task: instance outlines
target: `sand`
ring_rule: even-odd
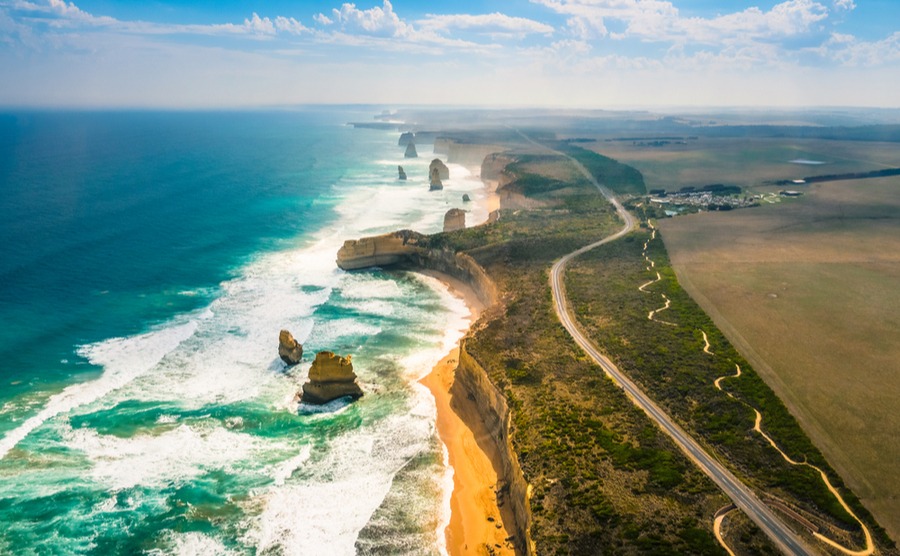
[[[515,555],[512,545],[504,540],[511,535],[502,522],[496,496],[497,474],[491,456],[496,460],[497,454],[488,454],[482,447],[491,443],[484,441],[489,434],[474,403],[467,398],[461,398],[450,393],[460,352],[457,344],[433,369],[421,382],[434,395],[437,411],[436,425],[439,436],[447,449],[449,464],[453,470],[453,490],[451,496],[451,519],[446,531],[447,549],[451,556],[484,554]],[[432,272],[425,273],[443,282],[452,292],[465,300],[471,312],[471,322],[475,321],[484,307],[473,291],[467,284],[448,276]]]

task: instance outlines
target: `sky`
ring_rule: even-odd
[[[361,0],[357,2],[264,0],[0,0],[0,107],[220,108],[325,104],[440,105],[607,108],[705,106],[816,106],[900,107],[900,0],[459,0],[448,2]]]

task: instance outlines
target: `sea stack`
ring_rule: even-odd
[[[435,191],[443,189],[443,185],[437,168],[432,168],[430,172],[430,191]]]
[[[448,210],[444,218],[443,231],[448,232],[465,229],[465,211],[458,208],[453,208]]]
[[[298,364],[302,358],[303,350],[302,345],[297,342],[289,331],[285,330],[281,330],[279,336],[279,341],[278,354],[285,363],[290,366]]]
[[[342,397],[349,397],[355,400],[361,397],[363,393],[356,381],[357,377],[354,373],[350,355],[343,357],[328,351],[322,351],[317,354],[309,372],[309,381],[302,385],[301,402],[306,404],[321,405]]]
[[[417,158],[418,156],[414,142],[410,141],[407,145],[404,156],[406,158]]]
[[[406,146],[414,141],[415,135],[411,132],[405,132],[401,134],[398,142],[398,146]]]
[[[462,199],[463,202],[470,202],[471,200],[469,195],[467,194],[463,194]]]
[[[433,159],[429,166],[429,176],[433,173],[437,168],[440,179],[449,179],[449,168],[439,159]]]
[[[401,180],[407,180],[407,175],[404,170],[402,166],[398,165],[398,179]]]

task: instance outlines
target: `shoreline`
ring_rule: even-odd
[[[511,534],[504,523],[496,495],[498,479],[499,455],[486,441],[490,434],[473,400],[454,394],[455,374],[459,359],[461,338],[420,382],[432,393],[436,408],[436,430],[446,450],[448,463],[453,475],[453,486],[450,495],[450,519],[443,533],[447,552],[451,556],[488,553],[507,556],[514,556],[515,552],[506,540]],[[469,330],[487,308],[469,284],[448,274],[428,269],[419,269],[414,272],[439,280],[454,296],[461,298],[469,309]],[[491,213],[500,208],[497,183],[482,179],[484,190],[483,206],[489,219],[466,227],[470,228],[488,223]],[[480,173],[480,169],[467,168],[473,174]]]
[[[452,390],[459,357],[459,342],[437,363],[429,374],[419,381],[433,394],[436,408],[436,430],[447,451],[449,465],[453,472],[453,487],[450,497],[450,520],[444,532],[447,552],[450,556],[462,556],[470,554],[483,554],[488,547],[492,554],[513,556],[515,552],[506,540],[510,535],[503,521],[496,494],[498,479],[496,469],[498,461],[496,450],[484,450],[484,441],[490,434],[473,400],[456,395]],[[459,280],[444,274],[429,270],[419,272],[438,280],[448,288],[452,294],[464,299],[470,311],[470,328],[485,308],[471,287]]]

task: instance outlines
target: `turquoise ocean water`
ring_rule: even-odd
[[[0,113],[0,554],[429,554],[442,552],[440,529],[448,517],[448,471],[434,427],[434,400],[417,382],[460,336],[467,323],[465,306],[435,282],[406,273],[344,273],[334,266],[334,255],[344,239],[409,227],[426,233],[439,230],[445,210],[460,205],[462,192],[479,199],[481,183],[455,165],[443,192],[428,193],[429,146],[420,146],[423,158],[405,161],[394,131],[353,129],[346,121],[370,119],[375,108],[233,113]],[[297,407],[291,400],[304,379],[313,353],[325,349],[351,355],[367,395],[354,405],[336,402],[322,408]],[[276,354],[279,329],[288,327],[305,346],[306,363],[286,370]],[[410,180],[396,180],[396,164],[404,164]],[[469,221],[484,219],[476,207]]]

